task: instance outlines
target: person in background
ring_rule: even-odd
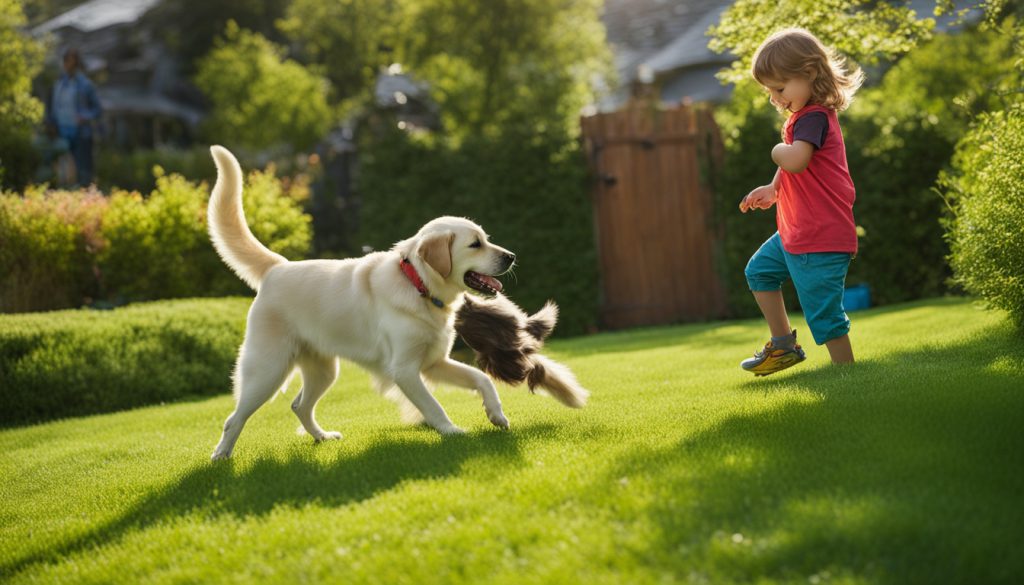
[[[67,141],[68,147],[75,164],[76,184],[84,186],[93,183],[93,124],[99,120],[102,110],[94,85],[82,72],[81,56],[76,48],[68,48],[63,55],[63,71],[46,100],[46,108],[45,121],[50,132]]]

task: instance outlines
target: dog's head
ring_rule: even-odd
[[[430,290],[450,299],[459,293],[471,290],[490,295],[494,295],[502,290],[502,284],[495,277],[508,272],[514,264],[515,254],[490,242],[487,235],[479,225],[467,219],[447,216],[433,220],[422,227],[414,237],[396,244],[395,249],[414,264]]]

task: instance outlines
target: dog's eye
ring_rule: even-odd
[[[480,248],[482,244],[481,240],[477,239],[468,247],[473,248]]]

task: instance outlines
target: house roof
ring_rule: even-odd
[[[655,74],[690,65],[698,65],[710,62],[728,62],[728,58],[711,52],[707,47],[708,39],[705,34],[708,28],[731,3],[729,0],[606,0],[603,18],[609,42],[613,49],[620,82],[627,84],[637,78],[637,69],[642,63],[651,66]]]
[[[603,18],[606,27],[608,40],[614,50],[620,81],[626,83],[636,80],[638,65],[648,65],[656,76],[686,67],[702,67],[711,63],[726,65],[733,59],[727,54],[718,54],[708,48],[709,38],[706,33],[711,26],[717,23],[723,12],[733,4],[733,0],[606,0]],[[935,7],[935,0],[910,0],[907,5],[921,17],[931,16]],[[947,14],[936,18],[936,32],[958,29],[956,15]],[[969,0],[954,0],[957,9],[972,8],[967,17],[968,21],[976,19],[980,11]]]
[[[647,58],[646,63],[656,75],[685,67],[696,66],[701,66],[709,64],[727,65],[734,58],[730,55],[713,52],[708,46],[710,39],[707,35],[708,28],[717,23],[721,15],[728,7],[729,3],[723,2],[716,6],[710,8],[702,17],[695,19],[685,31],[665,46]]]
[[[59,30],[66,27],[74,28],[83,32],[91,32],[115,25],[134,22],[162,0],[90,0],[39,25],[32,29],[33,35],[39,35]]]
[[[728,98],[732,88],[722,85],[715,77],[715,73],[734,59],[730,54],[718,54],[708,48],[709,38],[706,33],[711,26],[717,23],[723,12],[733,4],[733,0],[605,0],[605,9],[602,18],[606,28],[608,41],[613,50],[619,85],[612,93],[601,100],[597,107],[603,111],[616,109],[629,98],[631,85],[638,80],[640,66],[644,65],[660,81],[662,101],[673,102],[686,97],[697,101],[720,101]],[[920,17],[932,16],[936,0],[910,0],[908,5]],[[936,16],[936,32],[954,31],[962,26],[954,15]],[[969,8],[974,4],[968,0],[953,0],[957,9]],[[967,14],[967,22],[977,20],[980,11],[976,7]]]

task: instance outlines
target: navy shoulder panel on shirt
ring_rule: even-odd
[[[823,147],[827,136],[829,126],[828,117],[824,112],[818,111],[813,111],[802,116],[795,121],[793,129],[793,141],[800,140],[807,142],[815,146],[816,149]]]

